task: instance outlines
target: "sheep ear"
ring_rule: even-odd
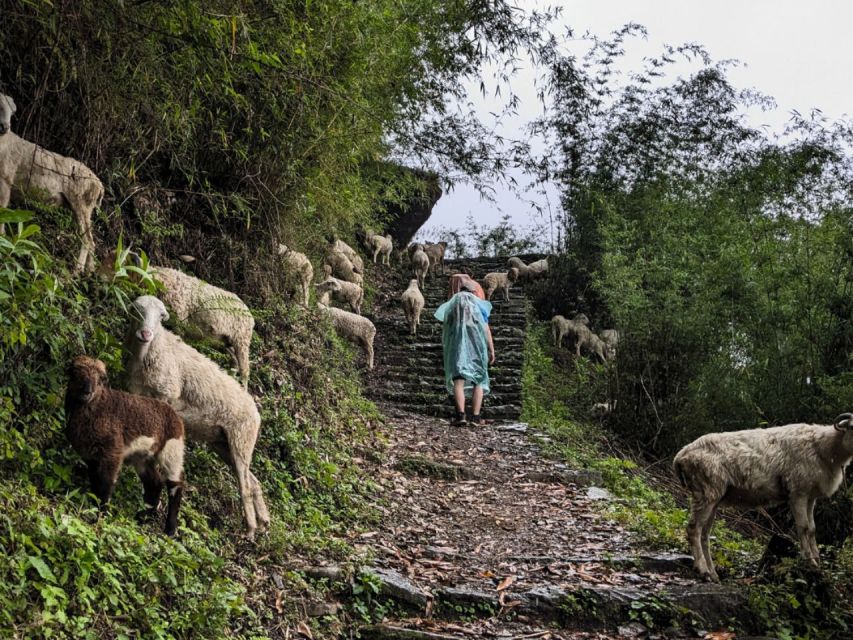
[[[165,322],[169,320],[170,316],[167,310],[164,309],[161,314],[161,321]]]

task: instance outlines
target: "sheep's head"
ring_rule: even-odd
[[[577,323],[589,326],[589,319],[584,313],[579,313],[574,316],[572,320]]]
[[[509,267],[514,267],[520,270],[526,266],[524,262],[520,258],[516,257],[512,257],[508,259],[507,263]]]
[[[153,296],[145,295],[137,298],[132,304],[132,308],[138,317],[134,332],[134,336],[138,342],[144,345],[150,344],[162,329],[162,322],[169,320],[169,315],[162,301]]]
[[[519,277],[520,273],[519,269],[517,267],[513,267],[508,270],[507,274],[507,278],[509,282],[513,283],[517,281]]]
[[[66,395],[87,404],[95,399],[102,389],[108,387],[108,377],[105,364],[100,360],[86,356],[78,356],[71,363],[67,371],[69,378]]]
[[[341,283],[334,279],[329,278],[321,282],[315,284],[316,290],[320,293],[325,293],[340,292],[342,289]]]
[[[0,135],[4,135],[11,130],[11,119],[17,109],[14,100],[9,96],[0,93]]]
[[[285,244],[281,243],[279,243],[276,251],[278,255],[282,256],[287,254],[291,250]]]

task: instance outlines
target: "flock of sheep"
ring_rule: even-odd
[[[207,444],[231,467],[237,478],[249,538],[268,525],[270,519],[260,484],[250,469],[261,418],[248,388],[249,347],[254,327],[253,315],[238,296],[173,269],[156,266],[151,272],[164,285],[163,301],[151,296],[141,296],[132,303],[137,316],[128,334],[128,387],[131,393],[110,389],[105,364],[82,355],[71,363],[65,400],[67,437],[87,464],[94,493],[106,506],[124,461],[135,467],[143,483],[145,514],[155,514],[164,485],[169,493],[165,532],[174,534],[183,488],[184,437]],[[688,536],[696,571],[708,580],[718,580],[709,548],[710,531],[719,505],[753,508],[788,502],[793,514],[803,557],[816,565],[819,557],[815,538],[814,507],[817,499],[831,496],[842,483],[844,470],[853,457],[853,413],[841,414],[832,425],[793,424],[781,427],[708,434],[685,446],[674,459],[674,471],[692,497]],[[96,175],[82,163],[41,148],[10,131],[16,104],[10,97],[0,93],[0,207],[8,207],[11,201],[28,197],[73,210],[83,240],[75,265],[76,271],[94,270],[95,241],[92,231],[92,213],[101,203],[105,189]],[[341,240],[332,239],[323,260],[323,281],[314,284],[314,270],[308,257],[281,244],[277,248],[294,297],[307,308],[312,285],[318,293],[318,305],[341,335],[361,345],[372,369],[375,325],[362,315],[364,265],[358,253]],[[411,334],[416,334],[424,304],[423,289],[427,275],[444,269],[445,243],[415,244],[398,253],[401,262],[408,258],[413,276],[400,298]],[[558,315],[551,320],[554,343],[559,348],[567,335],[574,341],[576,355],[586,352],[603,362],[614,357],[620,335],[613,329],[594,334],[585,315],[579,314],[570,320]],[[180,320],[192,323],[227,345],[243,385],[162,325],[169,316],[164,300]],[[548,270],[547,259],[525,265],[519,258],[510,258],[507,272],[487,274],[482,283],[488,299],[501,290],[507,300],[512,283],[539,277]],[[394,248],[391,236],[367,232],[362,242],[375,261],[389,266]],[[101,263],[105,273],[111,272],[115,255]],[[348,306],[350,311],[331,306],[332,297]]]

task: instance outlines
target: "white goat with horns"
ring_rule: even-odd
[[[696,571],[704,578],[718,582],[709,547],[710,532],[719,506],[731,506],[747,509],[788,503],[794,519],[803,557],[816,566],[820,563],[815,533],[814,510],[816,499],[833,495],[842,483],[844,469],[853,457],[853,414],[845,413],[837,417],[833,425],[793,424],[771,428],[707,434],[682,448],[674,459],[674,472],[691,497],[691,513],[687,531]]]

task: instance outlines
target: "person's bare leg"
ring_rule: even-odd
[[[457,412],[464,414],[465,408],[465,390],[464,392],[465,381],[461,379],[454,380],[454,398]]]
[[[472,414],[476,416],[479,415],[481,410],[484,394],[482,386],[476,384],[473,389],[472,396]]]

